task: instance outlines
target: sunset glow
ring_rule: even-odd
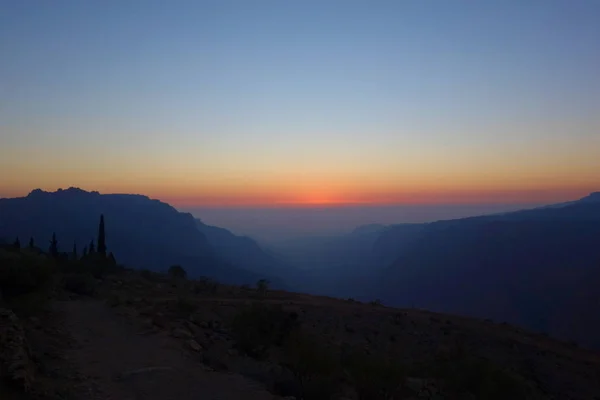
[[[449,5],[427,6],[419,2],[389,2],[374,8],[365,3],[313,2],[223,5],[191,4],[179,8],[160,3],[141,12],[135,7],[111,1],[70,7],[40,2],[34,12],[16,1],[0,11],[0,172],[0,197],[24,196],[34,188],[53,190],[74,186],[106,193],[140,193],[181,206],[240,207],[298,207],[398,204],[548,203],[581,197],[600,188],[600,68],[599,25],[589,10],[569,8],[566,2],[542,8],[516,2],[473,5],[468,13],[458,13]]]

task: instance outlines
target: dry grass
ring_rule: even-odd
[[[271,290],[220,284],[208,278],[189,280],[151,272],[101,268],[91,269],[69,264],[61,268],[36,254],[3,251],[0,283],[4,299],[23,318],[39,314],[54,296],[71,293],[64,298],[83,302],[88,295],[105,299],[108,305],[140,325],[140,334],[170,334],[201,363],[218,370],[226,370],[252,378],[279,395],[310,399],[377,399],[426,397],[493,399],[497,398],[526,399],[562,398],[589,399],[600,392],[600,354],[508,325],[412,309],[396,309],[384,306],[378,301],[365,304],[356,301]]]
[[[154,319],[162,320],[158,329],[171,330],[178,326],[186,329],[203,348],[204,357],[211,365],[255,378],[282,395],[298,395],[298,373],[290,373],[288,336],[297,328],[283,328],[290,315],[297,315],[298,330],[304,337],[317,338],[311,348],[326,348],[337,362],[335,375],[341,383],[336,390],[348,398],[382,395],[398,390],[405,399],[416,395],[415,391],[443,391],[448,396],[469,393],[477,398],[494,398],[492,392],[513,398],[542,399],[548,392],[560,398],[587,399],[593,393],[600,393],[600,357],[597,353],[527,332],[513,326],[413,309],[403,310],[339,299],[278,291],[269,291],[268,296],[257,297],[250,288],[191,281],[186,286],[144,279],[138,273],[128,272],[105,282],[104,291],[113,295],[117,293],[143,300],[136,302],[121,302],[121,306],[129,308],[145,324]],[[354,354],[362,354],[365,358],[353,364],[342,356],[347,350]],[[324,388],[332,380],[324,378],[317,386]],[[310,360],[311,352],[300,352]],[[374,381],[375,387],[368,387],[367,381]],[[285,391],[276,388],[287,385]],[[379,381],[368,377],[379,376]],[[144,315],[153,312],[152,318]],[[284,385],[281,380],[291,381]]]

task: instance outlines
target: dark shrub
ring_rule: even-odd
[[[532,399],[536,397],[531,385],[522,377],[502,368],[486,359],[473,355],[459,343],[456,350],[437,356],[427,375],[432,375],[443,383],[444,390],[450,395],[456,397],[470,397],[494,400],[507,399]]]
[[[494,400],[509,399],[527,399],[531,398],[527,383],[524,379],[500,368],[489,361],[482,359],[473,358],[469,357],[443,366],[443,372],[441,376],[449,393],[458,396],[466,396],[470,395],[478,398]]]
[[[141,277],[147,280],[152,281],[154,280],[154,276],[155,274],[151,271],[147,269],[142,269],[140,272]]]
[[[218,282],[210,278],[206,277],[200,277],[194,284],[193,290],[195,294],[216,294],[218,290],[219,284]]]
[[[283,365],[290,370],[296,379],[300,393],[294,394],[297,398],[321,400],[327,400],[331,399],[336,395],[340,387],[339,370],[339,364],[333,351],[326,347],[320,344],[316,337],[305,335],[295,330],[284,346],[283,358],[284,356]]]
[[[254,358],[261,359],[265,357],[270,347],[275,346],[281,346],[289,336],[292,331],[298,328],[297,314],[285,312],[280,306],[276,306],[253,303],[236,314],[232,323],[232,330],[239,350]]]
[[[96,291],[96,282],[94,277],[90,274],[68,274],[63,277],[63,285],[64,289],[70,292],[81,295],[88,296],[93,296]]]
[[[181,279],[186,279],[187,277],[187,273],[184,268],[179,265],[174,265],[169,268],[168,273],[171,277]]]
[[[187,297],[179,296],[176,303],[176,309],[177,313],[187,318],[191,314],[198,309],[198,305],[191,299]]]
[[[403,367],[392,360],[377,356],[369,355],[359,352],[354,352],[344,359],[344,365],[351,381],[355,388],[360,400],[383,400],[395,398],[398,396],[404,385],[406,375]]]
[[[382,304],[381,300],[379,299],[378,299],[371,301],[369,304],[372,306],[381,306]]]
[[[0,291],[7,302],[12,298],[31,293],[38,292],[46,292],[52,287],[52,278],[56,268],[53,262],[46,257],[32,254],[28,252],[8,252],[0,249]]]
[[[269,286],[269,281],[265,279],[260,279],[256,284],[257,293],[261,296],[263,297],[266,296]]]

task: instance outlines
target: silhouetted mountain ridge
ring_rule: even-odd
[[[514,323],[562,338],[575,340],[588,346],[600,347],[600,315],[597,311],[600,303],[600,293],[595,289],[600,283],[600,204],[597,193],[579,200],[554,207],[545,207],[502,214],[435,222],[411,227],[403,226],[392,227],[381,234],[374,247],[374,257],[394,260],[380,277],[381,283],[373,294],[394,305],[412,305],[433,310],[487,318]]]
[[[32,237],[40,247],[44,248],[55,231],[62,249],[71,249],[75,241],[80,249],[96,237],[99,214],[105,215],[107,244],[119,262],[131,267],[165,271],[171,264],[182,264],[191,276],[207,275],[225,282],[254,283],[258,279],[266,276],[235,266],[223,259],[211,245],[204,234],[198,229],[196,221],[191,214],[180,212],[168,204],[142,195],[128,194],[101,194],[97,192],[88,192],[76,187],[52,192],[46,192],[39,189],[34,190],[25,197],[0,200],[0,236],[9,238],[17,236],[25,241]]]

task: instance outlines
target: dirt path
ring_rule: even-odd
[[[199,355],[185,351],[177,341],[165,335],[140,335],[137,328],[123,316],[117,315],[101,301],[70,301],[57,304],[66,318],[66,327],[77,343],[69,352],[68,357],[78,368],[85,378],[83,386],[78,392],[81,399],[147,400],[192,399],[220,400],[238,399],[263,400],[279,398],[270,394],[256,383],[238,375],[209,371],[199,361]]]

